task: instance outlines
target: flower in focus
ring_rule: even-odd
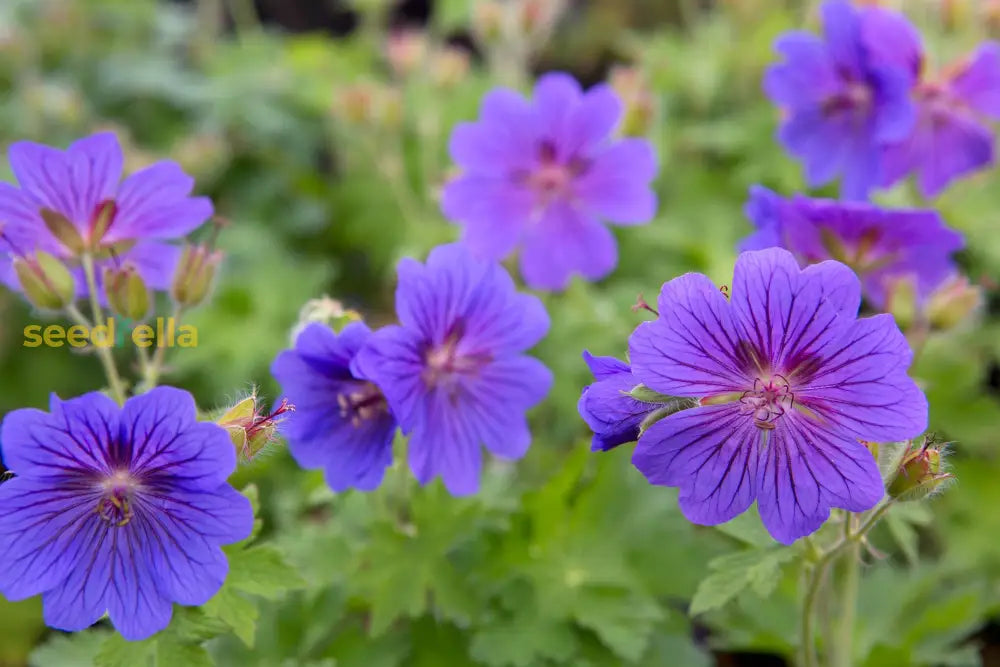
[[[873,10],[868,20],[881,26],[883,34],[893,34],[896,38],[883,42],[886,57],[895,57],[908,68],[913,76],[921,79],[912,91],[917,110],[917,120],[912,130],[902,141],[886,147],[884,152],[882,185],[891,185],[912,173],[918,174],[921,192],[927,197],[935,196],[945,189],[953,180],[994,163],[994,132],[986,121],[1000,119],[1000,44],[988,43],[980,46],[970,57],[933,78],[926,75],[920,37],[901,15],[884,10]]]
[[[202,605],[217,593],[229,570],[221,546],[249,537],[254,519],[250,502],[226,483],[236,464],[235,451],[225,430],[213,424],[196,422],[196,406],[190,394],[174,388],[161,387],[127,401],[121,409],[110,399],[96,392],[63,402],[53,396],[49,412],[26,408],[7,413],[2,426],[3,463],[18,475],[0,486],[0,592],[11,601],[42,594],[46,624],[65,631],[79,631],[98,621],[107,612],[115,628],[128,640],[144,639],[169,625],[173,604]]]
[[[657,170],[652,146],[643,139],[612,140],[610,135],[622,116],[622,102],[608,85],[598,85],[584,92],[571,76],[553,72],[539,79],[530,102],[512,90],[498,89],[486,95],[478,122],[460,124],[451,136],[450,153],[464,172],[444,188],[442,205],[445,216],[464,227],[463,239],[477,257],[500,260],[520,247],[520,266],[525,282],[533,288],[558,290],[566,287],[575,272],[593,281],[606,276],[617,264],[616,241],[602,221],[626,225],[645,224],[655,215],[656,197],[649,185]]]
[[[628,364],[612,357],[596,357],[585,351],[583,356],[595,379],[594,383],[585,388],[578,404],[578,409],[581,416],[594,432],[592,451],[606,451],[625,443],[635,441],[639,436],[640,427],[644,419],[657,409],[657,405],[636,400],[627,394],[640,383],[634,378]]]
[[[884,496],[883,484],[876,461],[861,441],[897,442],[920,434],[927,425],[927,400],[907,373],[913,353],[889,314],[857,319],[861,291],[857,277],[842,263],[827,261],[801,270],[792,255],[781,248],[742,253],[736,263],[730,301],[702,274],[687,274],[664,284],[659,300],[659,319],[640,325],[629,340],[633,376],[652,390],[668,395],[697,398],[701,406],[671,414],[649,426],[639,438],[632,462],[653,484],[680,487],[679,504],[686,517],[695,523],[712,525],[728,521],[757,501],[764,524],[774,539],[787,544],[820,528],[833,506],[855,512],[869,510]]]
[[[547,333],[550,321],[539,299],[517,292],[509,275],[499,264],[476,260],[462,244],[451,244],[432,249],[425,266],[407,257],[399,263],[396,306],[400,324],[375,331],[355,357],[351,368],[356,376],[368,378],[384,392],[390,408],[409,438],[409,466],[422,485],[439,474],[453,496],[476,493],[482,465],[481,444],[496,456],[514,460],[524,455],[531,441],[525,412],[547,394],[553,381],[550,371],[538,360],[523,354]]]
[[[77,263],[81,254],[88,253],[96,258],[98,278],[106,266],[132,265],[150,289],[168,289],[180,249],[166,241],[183,237],[206,221],[214,211],[208,198],[189,196],[195,182],[174,162],[161,161],[122,179],[122,149],[115,134],[104,132],[76,141],[63,151],[27,141],[14,142],[7,156],[19,186],[0,182],[0,219],[4,224],[0,248],[0,279],[15,290],[19,286],[10,267],[12,258],[29,256],[41,250],[74,265],[78,296],[87,295],[87,283]]]
[[[364,323],[356,321],[348,324],[338,334],[324,324],[316,322],[309,324],[298,334],[293,348],[279,353],[272,365],[271,372],[282,387],[284,395],[296,406],[296,412],[283,423],[282,430],[288,439],[289,449],[298,464],[307,469],[323,468],[328,485],[338,493],[351,487],[371,491],[381,484],[385,469],[392,463],[392,443],[397,425],[382,392],[366,375],[352,371],[350,364],[372,333]]]
[[[787,149],[804,163],[808,184],[813,187],[825,184],[842,174],[841,192],[847,199],[865,199],[869,191],[883,181],[882,146],[905,139],[915,123],[915,111],[909,95],[916,77],[911,69],[892,58],[879,57],[882,50],[891,48],[887,41],[897,36],[895,31],[886,29],[878,22],[866,20],[872,13],[886,11],[870,8],[855,8],[846,0],[827,0],[822,6],[823,38],[805,32],[792,32],[779,39],[775,47],[785,58],[784,62],[771,66],[765,75],[764,88],[771,100],[787,112],[778,136]]]
[[[956,275],[957,271],[952,255],[963,247],[962,235],[946,227],[937,211],[912,209],[889,210],[861,202],[843,202],[803,197],[783,198],[763,187],[754,186],[745,212],[757,228],[756,232],[742,242],[741,250],[754,250],[777,246],[791,251],[803,265],[833,259],[849,265],[861,279],[866,298],[877,308],[886,309],[894,286],[901,280],[914,280],[918,305],[923,303],[940,286]]]

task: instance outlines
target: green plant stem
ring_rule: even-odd
[[[110,346],[93,345],[101,362],[109,385],[109,389],[113,397],[120,405],[124,404],[126,396],[123,382],[118,372]],[[95,266],[93,258],[89,253],[84,253],[81,259],[87,285],[94,327],[99,325],[103,315],[103,310],[99,302],[96,279]]]
[[[145,390],[148,391],[156,386],[163,371],[167,347],[158,340],[156,348],[150,361],[143,362],[143,382]],[[184,311],[182,306],[175,304],[170,318],[178,327]],[[146,354],[143,354],[140,359],[144,358]]]
[[[852,667],[853,638],[860,572],[860,541],[851,539],[851,530],[854,519],[853,515],[848,514],[845,523],[845,540],[849,543],[844,551],[842,579],[839,594],[839,618],[835,638],[830,647],[833,667]]]
[[[851,590],[846,599],[842,598],[842,604],[849,603],[850,611],[842,607],[840,611],[842,617],[837,642],[844,641],[844,633],[853,632],[859,573],[860,545],[870,531],[892,506],[893,500],[888,500],[861,520],[858,530],[852,530],[854,523],[852,515],[848,514],[845,523],[844,533],[841,539],[817,556],[812,548],[807,555],[805,569],[805,591],[800,621],[800,662],[803,667],[819,667],[815,649],[815,627],[814,620],[821,590],[830,565],[846,552],[851,561],[845,571],[847,580],[840,591],[843,596],[847,592],[845,587],[850,586]],[[850,666],[850,637],[846,637],[848,642],[837,650],[846,652],[846,662],[835,662],[837,667]]]

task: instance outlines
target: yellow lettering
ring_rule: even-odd
[[[46,327],[43,333],[44,344],[49,347],[62,347],[63,345],[62,339],[65,337],[65,331],[60,325],[51,325]]]
[[[38,347],[42,345],[43,340],[40,334],[42,327],[39,325],[30,325],[25,327],[23,331],[24,335],[23,347]]]
[[[149,348],[152,344],[152,339],[154,334],[153,328],[149,325],[143,324],[134,328],[132,332],[132,338],[133,342],[137,347],[144,348]]]
[[[73,325],[66,331],[66,338],[69,345],[75,348],[81,348],[87,346],[88,332],[85,326],[79,325]]]
[[[190,348],[197,347],[198,343],[198,335],[197,328],[192,325],[182,325],[179,329],[178,346],[184,348]]]

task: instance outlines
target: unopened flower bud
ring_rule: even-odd
[[[966,277],[955,277],[930,295],[926,308],[926,315],[932,327],[936,329],[950,329],[958,325],[967,318],[979,307],[983,300],[982,288],[970,284]]]
[[[894,279],[886,289],[886,310],[892,314],[899,328],[904,331],[910,328],[916,321],[919,313],[915,280],[909,277]]]
[[[170,293],[175,302],[182,306],[196,306],[204,301],[211,288],[217,268],[222,258],[222,253],[214,250],[204,245],[187,245],[184,249],[175,271]]]
[[[394,30],[389,36],[386,43],[385,54],[390,67],[397,76],[404,78],[409,76],[419,69],[424,61],[428,48],[428,43],[426,35],[423,31],[411,28]]]
[[[521,0],[519,21],[525,34],[536,40],[545,38],[550,34],[561,16],[565,8],[565,0]]]
[[[480,41],[488,44],[499,42],[503,37],[504,14],[504,5],[498,0],[484,0],[475,4],[472,22],[474,31]]]
[[[292,346],[300,332],[311,323],[318,322],[326,325],[338,333],[351,322],[362,321],[362,315],[353,309],[345,309],[341,302],[326,296],[320,298],[309,300],[300,310],[298,320],[291,333]]]
[[[14,269],[23,292],[30,303],[39,308],[57,310],[64,308],[74,301],[75,291],[75,282],[68,268],[59,259],[48,253],[38,250],[33,256],[17,257],[13,260]]]
[[[656,103],[654,94],[647,78],[643,72],[636,67],[626,66],[619,66],[612,69],[609,79],[610,84],[620,97],[624,107],[620,131],[623,136],[645,136],[650,132],[655,123],[656,109]]]
[[[356,83],[343,88],[337,93],[332,112],[344,124],[390,128],[397,128],[401,125],[403,116],[402,101],[397,91],[370,83]]]
[[[255,392],[246,398],[238,402],[223,414],[215,423],[226,429],[240,457],[247,462],[254,458],[270,444],[275,441],[278,435],[278,426],[286,414],[295,410],[285,398],[271,413],[264,413]]]
[[[103,269],[103,279],[105,291],[109,305],[114,313],[133,321],[140,321],[148,315],[151,303],[150,293],[143,279],[131,264],[127,264],[121,267],[108,266]]]
[[[887,490],[891,497],[901,502],[920,500],[927,497],[941,488],[944,483],[953,478],[950,473],[942,472],[942,448],[932,446],[927,441],[918,447],[912,443],[899,464],[897,473]]]
[[[470,67],[470,60],[468,52],[461,48],[449,46],[444,48],[437,52],[433,60],[431,74],[433,83],[440,88],[452,88],[462,82],[468,74]]]

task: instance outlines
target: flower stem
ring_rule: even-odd
[[[143,382],[144,390],[148,391],[156,386],[163,371],[167,346],[163,342],[158,340],[155,352],[153,353],[151,361],[146,361],[143,365]],[[168,321],[173,321],[178,327],[184,310],[182,306],[175,304],[172,312]]]
[[[860,573],[860,542],[852,539],[845,551],[843,560],[844,566],[839,594],[839,622],[837,627],[836,638],[831,647],[833,667],[852,667],[853,639]],[[852,515],[848,515],[847,527],[852,523]]]
[[[93,346],[102,364],[111,394],[120,405],[125,403],[125,391],[123,382],[118,372],[110,347],[113,341],[109,341],[107,346],[93,344]],[[92,255],[85,253],[81,259],[88,290],[93,322],[95,327],[99,325],[102,319],[103,311],[99,301],[96,279],[95,266]]]

